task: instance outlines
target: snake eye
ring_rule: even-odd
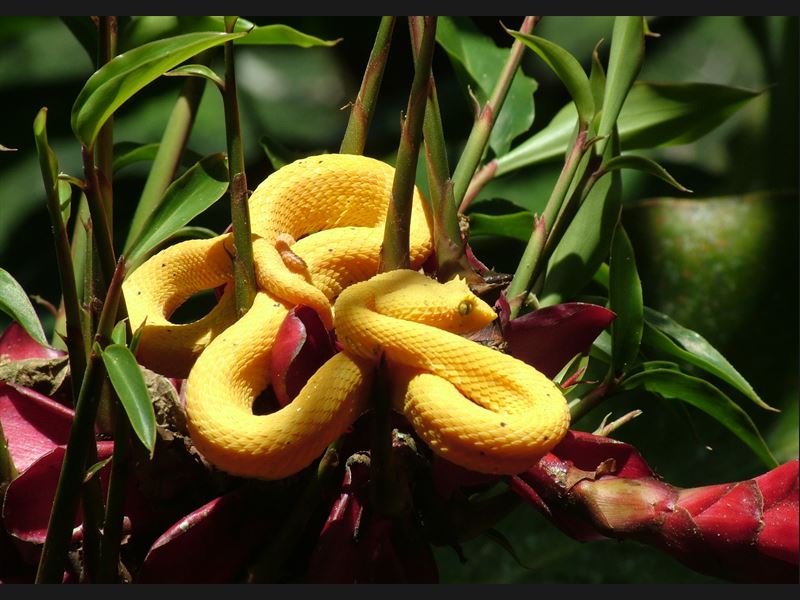
[[[473,303],[468,300],[464,300],[460,302],[458,307],[458,311],[461,316],[466,316],[472,311],[473,307]]]

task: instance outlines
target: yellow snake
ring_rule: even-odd
[[[269,479],[284,478],[311,464],[366,408],[376,355],[385,354],[393,375],[395,408],[403,412],[434,451],[467,468],[491,473],[516,473],[527,467],[559,441],[569,425],[566,402],[555,384],[522,362],[459,337],[458,333],[480,328],[496,316],[460,279],[442,285],[414,271],[397,271],[375,276],[394,171],[382,162],[360,156],[326,155],[305,158],[275,172],[256,189],[249,201],[259,291],[247,315],[235,322],[233,311],[230,235],[180,243],[154,256],[133,273],[123,286],[132,328],[143,325],[138,357],[144,365],[169,376],[187,377],[186,406],[192,440],[209,461],[231,474]],[[297,302],[313,306],[328,327],[334,325],[343,349],[318,370],[291,404],[270,415],[253,415],[252,402],[269,385],[270,357],[279,325]],[[226,288],[218,304],[207,316],[192,324],[171,324],[168,316],[194,293],[226,284]],[[431,252],[430,229],[421,195],[415,190],[410,239],[412,269],[417,269]]]

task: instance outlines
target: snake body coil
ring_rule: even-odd
[[[249,201],[258,291],[252,308],[235,322],[232,297],[231,236],[179,243],[149,259],[123,285],[133,330],[142,326],[139,361],[168,376],[186,377],[186,407],[192,441],[209,461],[232,474],[270,479],[283,478],[306,467],[365,410],[376,356],[384,355],[392,366],[395,408],[405,414],[431,449],[467,468],[494,473],[515,473],[528,467],[562,437],[568,425],[566,402],[556,386],[530,366],[456,335],[483,326],[496,315],[459,280],[442,285],[414,271],[395,271],[376,276],[394,171],[384,163],[360,156],[324,155],[296,161],[271,175],[255,191]],[[322,365],[291,404],[270,415],[253,415],[252,402],[269,385],[270,359],[278,328],[292,306],[300,302],[314,308],[329,328],[334,325],[344,350]],[[170,323],[170,314],[197,291],[226,285],[218,305],[205,317],[191,324]],[[421,196],[415,189],[410,238],[411,269],[418,269],[432,250],[431,236]]]

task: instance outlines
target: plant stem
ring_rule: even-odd
[[[61,581],[71,539],[72,528],[88,458],[91,456],[90,445],[96,447],[94,432],[95,418],[104,377],[104,371],[100,354],[92,350],[76,404],[75,411],[48,525],[47,533],[36,576],[36,583],[57,583]],[[121,297],[121,286],[125,268],[122,259],[111,277],[106,299],[103,305],[95,341],[103,347],[109,343]]]
[[[414,75],[405,118],[403,122],[392,191],[392,196],[388,209],[381,254],[379,272],[409,267],[409,244],[410,222],[417,163],[428,91],[435,38],[437,17],[424,17],[425,25]]]
[[[617,382],[613,377],[611,370],[609,372],[602,383],[593,389],[587,394],[570,405],[569,409],[572,424],[576,423],[593,409],[605,400],[611,392],[615,389]]]
[[[363,154],[367,136],[388,58],[396,17],[390,16],[384,16],[381,20],[374,44],[363,77],[360,90],[355,101],[352,105],[351,112],[340,149],[340,153],[347,154]]]
[[[511,306],[511,313],[509,318],[513,319],[518,315],[523,303],[519,299],[525,297],[535,282],[541,270],[546,243],[550,243],[550,235],[554,228],[554,223],[558,220],[563,223],[564,219],[559,216],[566,196],[585,153],[586,129],[582,126],[578,132],[557,181],[547,201],[542,218],[538,223],[542,223],[543,231],[539,231],[535,226],[513,278],[506,292],[506,296]]]
[[[1,421],[0,423],[0,497],[3,497],[5,486],[18,476],[18,472],[9,451],[7,440],[4,434]]]
[[[128,475],[130,470],[129,458],[130,448],[130,433],[131,429],[128,417],[124,409],[117,400],[112,466],[107,495],[105,520],[103,530],[103,536],[101,541],[99,567],[97,580],[101,583],[116,583],[118,579],[119,550],[121,541],[123,523],[125,495]]]
[[[93,160],[93,148],[82,147],[84,174],[86,182],[86,195],[92,222],[92,229],[99,259],[101,272],[105,285],[108,286],[113,276],[116,262],[112,239],[112,233],[109,219],[103,202],[97,170]],[[91,300],[85,297],[86,302]]]
[[[197,112],[206,84],[206,80],[198,77],[188,77],[185,82],[167,123],[131,223],[125,246],[126,252],[141,234],[148,219],[158,207],[165,191],[173,180],[178,168],[196,117]],[[199,55],[194,62],[201,64],[209,64],[211,56],[211,50]]]
[[[51,227],[66,318],[65,331],[72,386],[72,405],[78,397],[80,383],[85,370],[87,353],[82,331],[82,321],[70,246],[65,224],[62,217],[58,189],[58,179],[53,177],[57,167],[56,158],[48,144],[46,126],[47,109],[43,108],[37,117],[42,127],[40,135],[35,136],[42,176],[46,193],[47,207],[51,223]]]
[[[444,282],[457,274],[472,278],[474,274],[466,258],[465,242],[461,234],[455,207],[455,203],[438,98],[434,77],[431,71],[423,125],[423,135],[430,196],[433,216],[433,234],[435,255],[437,263],[437,277]],[[417,16],[409,18],[413,54],[416,62],[424,27],[423,19]]]
[[[228,157],[233,238],[235,250],[233,264],[236,305],[238,317],[243,316],[249,309],[254,299],[256,291],[256,284],[252,245],[247,186],[240,126],[236,83],[233,42],[225,42],[224,47],[225,77],[225,90],[223,96]],[[229,21],[226,17],[226,32],[231,33],[236,19]]]
[[[471,180],[463,198],[458,208],[458,214],[464,214],[481,189],[493,178],[497,170],[497,162],[494,158],[478,170]]]
[[[111,185],[113,169],[113,116],[111,116],[102,127],[98,133],[96,144],[96,161],[104,191],[103,198],[107,219],[113,223],[113,194]],[[116,54],[117,46],[117,16],[99,16],[98,54],[97,67],[98,69],[113,59]]]
[[[476,119],[453,175],[455,201],[459,206],[464,197],[470,182],[479,165],[489,139],[492,129],[510,88],[525,47],[519,40],[514,40],[505,64],[489,100],[484,106]],[[526,16],[519,31],[526,34],[530,33],[540,18],[536,16]]]

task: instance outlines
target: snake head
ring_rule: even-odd
[[[448,324],[444,328],[455,333],[465,333],[478,330],[486,326],[498,316],[488,304],[473,293],[468,286],[465,280],[459,276],[441,286],[447,290],[445,296],[449,299]]]

